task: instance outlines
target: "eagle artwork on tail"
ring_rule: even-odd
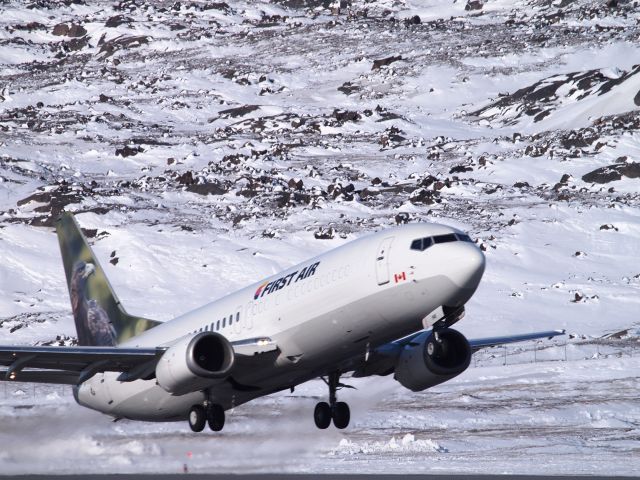
[[[88,280],[95,271],[95,266],[91,263],[87,263],[80,261],[74,265],[70,287],[70,293],[72,306],[78,337],[78,343],[82,346],[116,346],[116,334],[115,329],[106,311],[95,300],[87,298],[87,288]]]

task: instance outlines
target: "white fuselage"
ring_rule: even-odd
[[[216,330],[231,341],[262,337],[269,338],[278,345],[278,354],[257,368],[233,374],[233,382],[248,388],[212,385],[209,389],[178,396],[171,395],[157,385],[155,379],[119,383],[117,373],[109,372],[97,374],[77,388],[76,397],[80,404],[114,416],[145,420],[166,421],[186,418],[190,406],[209,399],[229,409],[259,396],[290,387],[337,369],[342,364],[374,348],[429,326],[424,318],[440,306],[456,307],[464,305],[474,293],[484,270],[484,255],[473,243],[460,241],[436,244],[422,251],[411,249],[413,240],[458,232],[450,227],[432,224],[414,224],[389,229],[353,241],[140,334],[120,346],[125,347],[154,347],[169,346],[184,337],[205,330]]]

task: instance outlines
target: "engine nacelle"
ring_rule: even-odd
[[[396,365],[394,378],[405,387],[413,391],[421,391],[449,380],[460,374],[468,368],[471,358],[471,348],[466,338],[459,332],[452,329],[442,329],[436,333],[428,332],[416,338],[407,346],[403,350]]]
[[[215,332],[202,332],[194,336],[186,338],[171,346],[159,360],[155,371],[158,384],[165,390],[174,395],[181,395],[203,389],[219,380],[222,381],[228,377],[234,365],[235,357],[233,347],[225,337]]]

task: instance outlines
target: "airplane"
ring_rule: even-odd
[[[341,376],[361,377],[392,374],[403,387],[419,392],[449,380],[467,370],[473,353],[484,347],[565,334],[563,330],[472,340],[450,327],[463,317],[465,305],[476,291],[485,270],[485,256],[467,234],[448,226],[428,223],[409,224],[387,229],[356,239],[169,321],[161,322],[128,314],[119,301],[72,213],[62,212],[56,226],[78,339],[78,346],[0,346],[0,380],[71,385],[76,403],[119,419],[147,421],[187,421],[192,431],[201,432],[207,424],[212,431],[221,431],[225,423],[225,412],[260,397],[295,387],[320,376],[328,385],[328,401],[319,402],[312,413],[316,427],[345,429],[350,421],[349,405],[337,399]]]

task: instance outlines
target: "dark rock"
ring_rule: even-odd
[[[191,171],[188,171],[183,174],[177,177],[177,180],[179,184],[186,185],[192,185],[196,182]]]
[[[592,171],[582,176],[582,181],[589,183],[594,183],[605,184],[613,181],[619,180],[623,177],[616,166],[605,166]]]
[[[13,25],[14,30],[28,31],[30,32],[34,30],[46,30],[46,26],[43,24],[34,21],[23,25]]]
[[[600,226],[599,230],[603,231],[607,231],[611,230],[616,231],[616,232],[620,230],[612,224],[605,224]]]
[[[467,11],[480,10],[484,7],[482,1],[476,0],[468,0],[467,4],[465,6],[465,10]]]
[[[635,162],[625,163],[617,163],[612,165],[599,168],[588,173],[582,176],[582,180],[589,183],[596,183],[603,184],[619,180],[624,176],[628,178],[640,178],[640,163]],[[624,156],[617,159],[620,160],[624,160]]]
[[[380,195],[380,191],[374,191],[367,189],[369,188],[364,188],[364,189],[360,191],[359,196],[361,200],[366,200],[377,196]]]
[[[86,238],[95,238],[97,235],[97,229],[89,229],[81,228],[82,233],[83,233]]]
[[[640,177],[640,163],[633,162],[631,163],[626,163],[622,166],[620,170],[621,174],[629,178],[636,178]]]
[[[219,10],[223,11],[227,13],[231,11],[231,7],[225,2],[211,2],[203,5],[201,8],[203,11],[208,10]]]
[[[422,23],[420,17],[417,15],[412,16],[412,17],[405,19],[405,24],[408,25],[418,25]]]
[[[349,82],[345,82],[342,86],[337,89],[339,91],[345,94],[345,95],[349,95],[352,93],[358,92],[362,88]]]
[[[392,56],[385,58],[377,60],[374,60],[372,68],[372,70],[376,70],[382,68],[380,67],[386,66],[392,63],[397,61],[402,60],[402,56],[398,55],[399,56]]]
[[[102,59],[108,58],[117,51],[123,49],[135,48],[144,44],[148,44],[150,37],[146,36],[120,36],[105,42],[104,41],[98,53],[103,54]]]
[[[314,238],[319,239],[333,239],[334,237],[334,231],[333,227],[330,227],[326,229],[321,228],[316,232],[314,234]]]
[[[186,190],[203,196],[210,195],[221,195],[227,193],[227,191],[224,187],[217,183],[211,182],[212,183],[192,184],[187,186]]]
[[[345,110],[334,109],[333,114],[334,118],[340,122],[345,122],[350,121],[354,122],[360,120],[361,116],[358,112]]]
[[[470,172],[474,170],[471,166],[459,165],[451,168],[449,172],[450,174]]]
[[[258,105],[244,105],[246,106],[237,107],[224,110],[220,111],[219,114],[220,118],[234,118],[246,115],[260,108]]]
[[[110,17],[107,21],[106,20],[105,27],[109,28],[113,28],[126,23],[130,23],[134,20],[130,18],[123,15],[117,15]]]
[[[397,225],[405,224],[409,223],[410,219],[410,215],[409,214],[405,212],[400,212],[402,213],[398,213],[395,217],[395,220]]]
[[[634,103],[636,106],[640,106],[640,91],[638,91],[634,98]]]
[[[113,258],[112,257],[109,261],[113,266],[114,264],[114,266],[118,264],[119,260],[118,256]]]
[[[297,181],[293,178],[289,180],[288,184],[289,188],[297,190],[302,190],[304,185],[302,180],[299,180]]]
[[[62,23],[54,26],[52,33],[53,35],[58,36],[65,36],[67,35],[69,31],[69,26],[66,24]]]
[[[81,37],[87,34],[87,31],[83,26],[75,24],[73,24],[69,27],[68,31],[67,36],[72,37]]]
[[[124,147],[117,149],[116,148],[115,154],[116,156],[120,156],[125,157],[134,156],[140,153],[144,152],[144,150],[141,146],[133,147],[128,146],[124,146]]]
[[[109,102],[113,102],[113,98],[103,94],[100,94],[99,99],[100,102],[104,103]]]
[[[531,186],[527,183],[529,182],[516,182],[513,186],[516,188],[527,188]]]
[[[422,188],[415,191],[410,195],[409,200],[411,203],[418,204],[423,204],[430,205],[435,203],[434,196],[434,191]]]

